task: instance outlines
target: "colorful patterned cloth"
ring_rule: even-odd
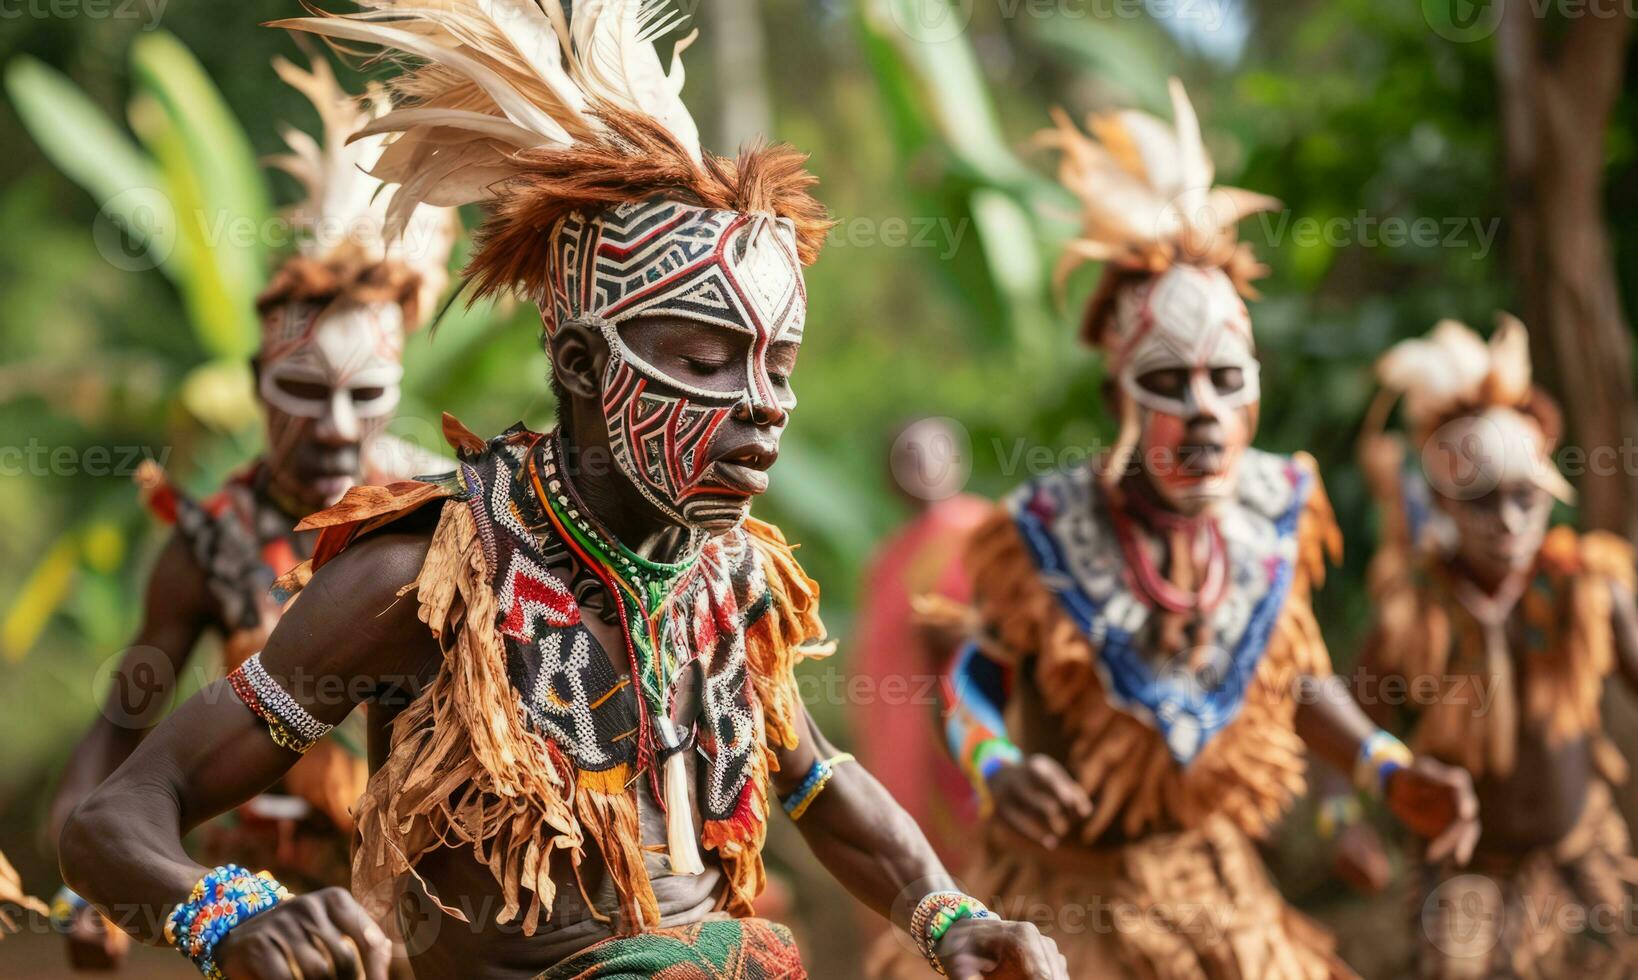
[[[801,980],[808,977],[789,929],[781,925],[755,919],[713,920],[626,937],[611,938],[590,947],[539,975],[535,980],[621,980],[641,978],[660,980]]]

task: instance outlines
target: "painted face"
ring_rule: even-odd
[[[1551,517],[1552,497],[1533,480],[1508,480],[1482,496],[1470,499],[1439,498],[1442,507],[1451,518],[1456,532],[1455,550],[1461,562],[1476,575],[1488,581],[1500,581],[1531,566],[1540,550]]]
[[[1115,301],[1113,338],[1109,341],[1123,405],[1123,441],[1134,444],[1138,462],[1163,500],[1183,514],[1197,514],[1234,494],[1240,462],[1256,428],[1260,383],[1248,312],[1228,277],[1220,270],[1177,264],[1162,275],[1125,286]]]
[[[1435,430],[1423,444],[1422,466],[1441,508],[1450,516],[1455,532],[1455,550],[1464,565],[1481,577],[1495,582],[1530,566],[1539,550],[1550,519],[1554,497],[1570,502],[1574,493],[1553,464],[1544,434],[1533,420],[1512,408],[1492,407],[1483,412],[1454,419]]]
[[[404,325],[400,306],[392,302],[352,303],[342,301],[325,307],[312,303],[290,303],[272,309],[264,316],[258,392],[266,408],[268,439],[267,461],[275,484],[288,499],[315,509],[336,503],[349,487],[361,481],[365,445],[388,424],[401,396]]]
[[[734,527],[745,517],[753,497],[765,491],[779,436],[796,401],[788,380],[805,327],[806,300],[793,225],[787,220],[660,201],[620,206],[591,219],[573,215],[561,226],[555,244],[554,267],[562,271],[545,317],[549,334],[570,319],[597,325],[611,354],[603,379],[603,408],[613,455],[621,471],[650,502],[679,525],[716,531]],[[667,346],[667,323],[693,335],[689,351]]]

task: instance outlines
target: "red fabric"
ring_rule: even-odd
[[[953,862],[971,848],[968,833],[977,819],[969,783],[944,748],[938,699],[940,680],[955,650],[928,650],[923,633],[916,627],[911,602],[916,595],[933,594],[964,602],[971,588],[959,558],[969,535],[994,509],[990,503],[979,497],[963,494],[932,504],[880,547],[867,572],[855,633],[853,674],[869,683],[850,682],[843,690],[853,699],[853,719],[859,758],[918,822],[944,861]]]

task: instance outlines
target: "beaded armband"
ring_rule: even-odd
[[[75,918],[80,911],[88,906],[89,902],[71,889],[65,884],[59,888],[52,898],[49,907],[49,921],[53,929],[60,933],[67,933],[71,927]]]
[[[976,899],[957,891],[936,891],[922,898],[913,911],[910,922],[910,934],[920,952],[938,974],[946,975],[936,955],[937,945],[956,923],[965,919],[994,918],[994,914]]]
[[[794,793],[782,801],[783,808],[793,821],[800,820],[814,800],[824,791],[835,772],[835,767],[845,762],[854,761],[854,756],[849,753],[841,753],[829,759],[815,761],[802,782]]]
[[[210,980],[225,980],[225,975],[215,961],[214,951],[219,942],[235,927],[289,899],[291,894],[266,871],[254,874],[239,866],[230,864],[219,867],[206,874],[194,887],[188,900],[178,905],[167,918],[164,928],[165,941],[175,947]]]
[[[229,684],[240,700],[267,725],[274,743],[303,755],[334,727],[317,720],[271,677],[261,665],[258,652],[228,675]]]
[[[1379,728],[1366,738],[1360,746],[1354,772],[1354,782],[1361,791],[1380,797],[1385,793],[1387,782],[1392,773],[1411,764],[1414,757],[1410,750],[1399,739]]]

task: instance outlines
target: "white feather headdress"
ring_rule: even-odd
[[[1379,360],[1375,369],[1382,386],[1404,397],[1404,410],[1412,425],[1419,429],[1437,423],[1449,413],[1465,408],[1517,407],[1529,401],[1533,389],[1527,330],[1517,318],[1500,312],[1497,329],[1487,344],[1470,328],[1454,319],[1441,320],[1427,337],[1401,341]]]
[[[277,21],[273,26],[317,34],[337,41],[371,44],[416,62],[418,67],[390,83],[406,103],[358,129],[355,139],[398,133],[370,172],[383,182],[397,185],[388,212],[387,234],[401,232],[416,204],[455,206],[490,199],[505,181],[526,169],[516,154],[533,148],[565,148],[605,131],[598,109],[610,106],[650,118],[665,128],[697,164],[702,159],[697,128],[680,97],[684,76],[679,55],[694,35],[677,42],[669,72],[661,63],[653,42],[682,23],[668,0],[577,0],[567,18],[558,0],[359,0],[362,12]]]
[[[425,206],[414,208],[406,214],[403,227],[388,235],[388,208],[381,181],[370,174],[387,146],[384,134],[352,139],[354,133],[388,110],[386,94],[377,87],[362,99],[350,97],[341,87],[329,65],[316,55],[306,70],[283,58],[274,58],[273,67],[280,78],[307,97],[319,113],[321,125],[318,139],[291,125],[280,128],[290,152],[267,158],[267,163],[293,176],[303,187],[304,197],[285,212],[297,235],[299,255],[321,262],[361,259],[370,262],[396,262],[418,273],[421,282],[418,307],[423,317],[430,316],[449,281],[448,261],[460,224],[453,209]]]
[[[1238,188],[1213,186],[1215,168],[1202,140],[1198,120],[1181,82],[1174,77],[1169,83],[1174,120],[1169,124],[1143,111],[1125,110],[1089,116],[1087,137],[1062,110],[1053,110],[1056,127],[1037,134],[1037,143],[1061,150],[1058,178],[1080,201],[1080,236],[1068,244],[1055,272],[1060,285],[1073,269],[1088,261],[1106,262],[1122,270],[1159,274],[1176,262],[1224,268],[1243,294],[1250,295],[1249,280],[1263,273],[1246,244],[1237,242],[1236,224],[1247,215],[1280,207],[1277,199]]]

